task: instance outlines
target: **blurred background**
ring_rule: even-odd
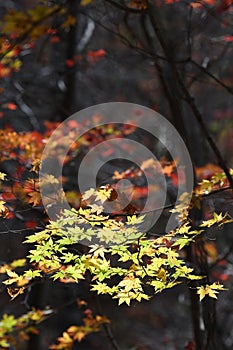
[[[12,129],[20,133],[32,132],[33,142],[42,142],[35,131],[41,135],[74,113],[92,105],[109,102],[130,102],[148,107],[160,113],[172,123],[183,138],[190,153],[196,172],[196,181],[207,178],[220,171],[223,163],[227,167],[233,167],[233,43],[232,28],[233,10],[231,1],[165,1],[148,1],[104,0],[83,1],[77,0],[40,1],[30,0],[6,0],[0,2],[1,31],[0,42],[0,124],[1,130]],[[32,337],[22,349],[45,350],[67,326],[81,321],[82,315],[68,303],[78,297],[86,299],[92,308],[101,312],[111,319],[114,336],[118,341],[122,350],[168,350],[183,349],[194,350],[192,316],[188,287],[182,286],[156,296],[149,302],[118,307],[116,302],[107,297],[97,297],[89,293],[86,284],[75,285],[47,282],[33,287],[27,301],[28,305],[43,307],[48,305],[60,311],[40,326],[40,333]],[[209,272],[227,283],[230,289],[220,296],[217,304],[215,344],[204,350],[231,349],[233,345],[232,323],[233,319],[231,286],[233,278],[232,259],[232,225],[209,233],[206,249],[210,265],[223,256],[227,264]],[[24,235],[6,235],[5,220],[2,224],[0,260],[4,262],[22,256],[28,248],[21,245]],[[203,204],[204,212],[220,211],[232,213],[232,190],[207,197]],[[86,338],[76,349],[110,349],[105,332]],[[24,228],[25,220],[38,216],[43,223],[44,217],[43,211],[34,209],[30,212],[19,212],[11,223],[11,230]],[[25,310],[25,299],[20,297],[10,303],[8,295],[3,295],[1,302],[2,313]],[[112,177],[114,171],[124,171],[127,167],[111,164],[102,172],[103,182]],[[10,173],[16,164],[2,159],[1,170]],[[76,167],[71,165],[66,174],[72,184]],[[150,146],[153,140],[137,131],[142,140]]]

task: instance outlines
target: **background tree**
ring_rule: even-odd
[[[44,121],[61,121],[75,111],[97,103],[112,101],[129,101],[154,108],[171,121],[185,140],[196,168],[196,179],[208,178],[217,171],[223,170],[228,180],[228,187],[232,187],[232,178],[228,169],[232,164],[231,144],[232,136],[232,41],[232,1],[132,1],[96,0],[97,1],[17,2],[6,2],[2,7],[1,66],[2,90],[1,125],[3,129],[9,125],[18,131],[45,131]],[[230,294],[228,301],[220,303],[220,310],[216,317],[215,303],[208,301],[200,306],[196,294],[190,289],[195,340],[197,349],[231,348],[232,340],[230,330],[225,324],[231,324],[232,315],[223,312],[230,303]],[[220,277],[230,280],[231,275],[229,262],[232,258],[232,240],[226,228],[224,237],[214,234],[217,244],[211,245],[208,239],[198,239],[189,249],[188,258],[195,266],[198,272],[207,276],[206,284],[212,276],[212,270],[220,262],[225,261],[227,267],[213,271]],[[222,210],[232,212],[232,192],[228,190],[205,197],[200,211],[191,213],[194,227],[214,210]],[[49,281],[46,288],[43,284],[42,290],[34,288],[33,302],[37,299],[38,305],[44,304],[50,289]],[[13,176],[15,169],[19,172],[17,155],[14,163],[4,160],[2,170]],[[43,135],[33,132],[27,136],[33,138],[36,144],[34,154],[42,149]],[[24,221],[30,221],[21,209],[12,222],[13,229]],[[6,245],[10,247],[9,255],[2,260],[11,261],[10,257],[18,248],[5,237]],[[9,143],[9,134],[5,132],[2,145]],[[30,210],[33,219],[38,217],[38,210]],[[228,317],[230,322],[224,322],[225,329],[221,328],[221,320]],[[182,339],[181,344],[190,337],[189,329]],[[30,164],[31,155],[25,159],[22,166]],[[175,319],[185,317],[175,312]],[[183,289],[180,293],[180,298],[186,298]],[[41,224],[45,218],[39,213]],[[131,347],[131,340],[127,340],[126,345]],[[176,294],[172,295],[168,294],[169,298],[176,298]],[[65,294],[61,293],[59,297],[63,300]],[[200,318],[205,326],[203,332]],[[68,293],[74,293],[71,286]],[[13,142],[10,147],[17,149]],[[42,348],[42,343],[38,343],[38,348]],[[139,314],[143,310],[137,307]],[[147,343],[142,338],[139,342]],[[149,340],[151,334],[146,333]],[[112,177],[110,172],[106,177]],[[25,142],[22,136],[21,142]]]

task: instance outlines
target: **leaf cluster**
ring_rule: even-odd
[[[111,194],[109,188],[104,193],[104,189],[98,190],[91,189],[82,196],[86,206],[78,209],[66,210],[59,219],[50,222],[45,229],[28,237],[26,242],[35,245],[28,256],[35,269],[26,271],[21,277],[11,271],[7,271],[9,278],[4,284],[16,284],[20,287],[34,278],[48,275],[54,280],[67,281],[77,283],[81,280],[85,279],[90,281],[90,288],[98,294],[108,294],[118,301],[119,305],[123,303],[129,305],[132,300],[140,301],[144,299],[148,300],[152,295],[174,286],[185,280],[189,281],[202,278],[196,275],[193,268],[187,265],[180,253],[181,249],[193,242],[204,230],[193,230],[191,223],[187,221],[175,230],[165,235],[150,239],[138,229],[143,218],[135,215],[122,218],[103,215],[104,204]],[[201,226],[210,226],[233,221],[225,215],[215,214],[214,218],[203,222]],[[81,251],[79,242],[85,242],[86,248]]]
[[[4,314],[0,321],[0,349],[8,349],[12,347],[17,347],[17,344],[22,343],[28,340],[30,333],[37,333],[36,325],[43,321],[53,311],[49,309],[42,310],[38,309],[33,309],[17,318],[13,315]]]

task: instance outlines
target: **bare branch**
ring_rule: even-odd
[[[170,65],[171,71],[173,73],[173,77],[176,81],[181,90],[184,98],[190,107],[205,137],[216,157],[220,166],[225,173],[231,187],[233,190],[233,179],[231,176],[228,168],[217,146],[209,132],[204,122],[203,117],[196,104],[193,96],[191,95],[179,73],[176,66],[172,60],[172,53],[170,49],[169,44],[165,37],[161,31],[159,17],[157,12],[157,8],[154,3],[148,2],[148,13],[153,27],[156,35],[165,55],[167,58]]]
[[[225,84],[219,79],[210,72],[208,70],[198,63],[191,58],[190,61],[191,63],[197,67],[198,67],[199,70],[208,76],[225,89],[231,94],[233,94],[233,89]]]

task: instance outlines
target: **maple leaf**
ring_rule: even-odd
[[[20,276],[15,272],[10,270],[6,270],[7,275],[11,278],[2,282],[7,285],[12,284],[19,281],[21,277],[22,280],[22,277]]]
[[[140,167],[143,171],[149,168],[152,168],[156,170],[157,172],[160,168],[160,163],[154,159],[152,158],[150,158],[142,162],[141,166]]]
[[[59,180],[53,175],[49,174],[46,175],[42,177],[44,178],[40,179],[40,186],[45,186],[53,184],[59,184]]]
[[[118,305],[120,305],[124,303],[125,303],[129,306],[131,301],[130,297],[126,294],[121,294],[123,293],[119,294],[119,298]]]
[[[61,28],[66,28],[64,29],[71,27],[71,26],[75,26],[75,25],[77,21],[77,20],[74,16],[70,15],[69,14],[65,21],[61,26]]]
[[[34,206],[36,206],[40,203],[41,197],[40,198],[40,193],[36,191],[33,191],[29,193],[28,192],[28,196],[30,196],[30,198],[28,202]]]
[[[7,209],[4,204],[5,204],[5,202],[1,200],[0,201],[0,213],[4,213],[6,210]]]
[[[102,203],[104,202],[111,197],[111,195],[112,189],[107,187],[102,188],[98,189],[98,191],[97,195],[99,199],[100,199]]]
[[[60,38],[58,36],[54,36],[50,39],[50,43],[52,44],[60,42]]]
[[[96,195],[96,190],[93,188],[88,189],[90,190],[84,191],[86,192],[82,195],[82,199],[85,201],[94,195]]]
[[[219,290],[226,290],[223,285],[219,284],[214,282],[214,283],[210,285],[202,286],[198,287],[197,294],[199,294],[199,298],[201,302],[206,296],[217,299],[217,295],[219,292]]]
[[[229,42],[233,42],[233,36],[231,35],[226,36],[224,37],[224,41]]]
[[[4,180],[6,176],[6,174],[1,172],[0,173],[0,180]]]
[[[123,287],[126,293],[133,289],[137,290],[141,289],[141,283],[139,279],[140,278],[135,278],[133,274],[129,274],[131,275],[125,277],[118,285],[119,287]]]
[[[31,170],[29,171],[34,172],[37,174],[38,174],[40,168],[41,160],[39,159],[34,159],[31,164],[32,166]]]
[[[85,330],[80,329],[76,331],[74,338],[76,340],[79,342],[81,342],[83,338],[85,338],[87,334],[85,331]]]
[[[177,259],[179,256],[179,255],[176,251],[169,249],[167,255],[168,260],[171,266],[175,265],[177,263]]]
[[[140,10],[143,10],[147,8],[147,1],[145,0],[133,0],[132,2],[131,0],[130,6],[134,8],[136,8]]]
[[[214,225],[215,224],[219,224],[219,226],[222,226],[224,224],[233,222],[233,220],[229,215],[228,213],[225,213],[224,217],[222,213],[216,214],[218,213],[214,213],[213,218],[209,220],[205,221],[204,220],[200,226],[205,227],[210,227]]]
[[[22,267],[25,266],[26,262],[26,259],[24,258],[20,259],[17,259],[12,261],[10,265],[12,268]]]
[[[80,6],[81,5],[82,6],[86,6],[92,3],[94,1],[92,0],[81,0]]]
[[[88,60],[92,63],[94,63],[98,62],[98,61],[106,56],[106,51],[103,49],[98,49],[100,50],[92,51],[88,51],[87,56]]]
[[[67,67],[70,68],[74,67],[75,63],[76,62],[72,59],[67,59],[66,62]]]
[[[15,103],[11,102],[7,104],[7,108],[11,110],[16,110],[17,109],[17,105]]]

